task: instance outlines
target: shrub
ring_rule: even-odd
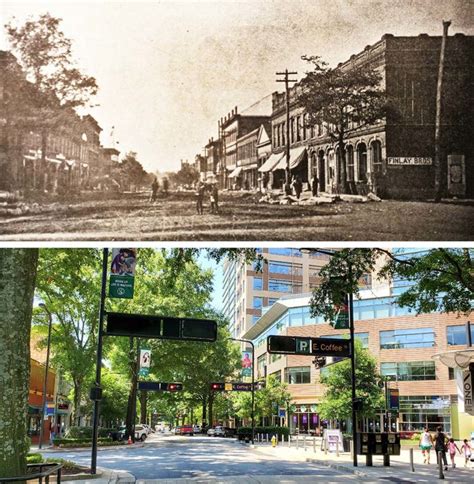
[[[259,426],[255,428],[255,435],[260,434],[269,435],[269,438],[275,434],[281,442],[283,436],[288,437],[289,433],[289,427],[265,426]],[[252,432],[252,427],[239,427],[237,430],[237,435],[239,440],[242,440],[246,438],[251,438]]]
[[[27,463],[30,464],[42,463],[44,460],[41,454],[37,453],[31,453],[27,455]]]
[[[68,429],[65,436],[66,438],[85,439],[92,439],[93,429],[92,427],[85,427],[73,426]],[[105,428],[100,428],[99,426],[98,433],[98,437],[108,437],[109,433],[117,429]]]
[[[54,438],[53,442],[55,446],[62,446],[69,445],[67,446],[80,445],[84,445],[82,444],[91,445],[92,443],[92,438]],[[107,444],[113,441],[108,437],[104,438],[99,438],[98,441],[99,444]]]

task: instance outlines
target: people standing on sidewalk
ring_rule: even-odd
[[[313,197],[317,197],[318,193],[318,186],[319,180],[315,171],[311,179],[311,185],[312,195]]]
[[[444,464],[444,470],[448,469],[447,457],[446,455],[448,438],[446,436],[443,432],[441,426],[437,426],[437,433],[435,437],[435,449],[437,457],[437,461],[439,464],[440,452],[441,454],[441,458]]]
[[[464,463],[464,467],[467,467],[470,461],[470,460],[472,453],[472,449],[467,439],[463,439],[463,444],[461,447],[461,451],[464,456],[465,461]]]
[[[453,470],[456,466],[455,461],[456,451],[458,451],[460,455],[461,453],[461,452],[454,440],[454,438],[450,438],[448,442],[448,449],[452,466]]]
[[[155,177],[152,183],[151,188],[152,188],[152,192],[150,201],[154,202],[156,199],[159,186],[159,184],[157,178]]]
[[[218,207],[218,188],[217,183],[214,183],[211,188],[210,199],[210,207],[211,213],[217,213],[219,212]]]
[[[427,426],[422,433],[420,437],[420,441],[419,445],[424,459],[424,464],[430,464],[430,451],[433,446],[433,440],[431,435],[429,432]]]

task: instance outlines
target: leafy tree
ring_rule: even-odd
[[[130,151],[125,156],[120,165],[121,177],[121,182],[126,184],[129,188],[134,187],[136,188],[144,184],[148,183],[148,174],[143,168],[143,167],[137,158],[137,153]]]
[[[27,79],[33,84],[34,108],[30,113],[34,118],[35,127],[40,129],[42,140],[42,160],[43,172],[46,172],[46,157],[48,133],[79,119],[72,114],[74,108],[86,105],[91,97],[95,95],[98,89],[95,79],[82,73],[76,65],[72,55],[72,41],[66,37],[60,28],[61,19],[52,16],[48,13],[27,20],[23,25],[19,25],[13,20],[5,26],[6,32],[13,51],[27,75]]]
[[[351,383],[351,368],[350,359],[346,359],[327,368],[327,375],[321,375],[321,381],[326,387],[326,391],[321,403],[318,405],[318,411],[322,419],[338,419],[343,420],[351,417],[352,402]],[[380,377],[377,367],[377,362],[376,358],[372,356],[368,350],[363,348],[361,342],[356,340],[355,343],[356,359],[357,363],[356,368],[356,397],[361,399],[361,408],[358,412],[359,417],[374,417],[384,405],[383,393],[378,384]]]
[[[128,387],[128,382],[125,375],[115,373],[109,370],[103,370],[102,378],[103,396],[100,405],[100,413],[102,418],[107,422],[107,426],[110,427],[116,425],[124,420],[126,416]]]
[[[26,458],[29,448],[29,444],[27,436],[27,424],[30,366],[30,332],[38,250],[34,249],[0,249],[0,299],[2,303],[0,307],[0,351],[2,355],[0,363],[0,478],[9,477],[14,477],[26,474]]]
[[[313,315],[324,315],[328,321],[335,318],[335,307],[341,304],[345,294],[352,293],[356,295],[359,291],[359,281],[366,273],[373,273],[377,279],[400,278],[412,283],[405,292],[395,298],[399,305],[410,307],[419,314],[426,312],[455,312],[468,314],[471,310],[474,293],[474,267],[472,259],[472,249],[452,248],[438,248],[412,253],[395,249],[391,250],[375,248],[373,249],[344,249],[336,251],[329,261],[320,271],[321,283],[313,292],[311,303]]]
[[[40,250],[37,283],[37,296],[43,301],[53,317],[53,330],[51,336],[52,364],[62,369],[73,384],[73,398],[74,408],[73,419],[78,425],[81,415],[81,407],[85,394],[84,390],[94,367],[96,351],[101,274],[101,252],[93,249],[44,249]],[[34,323],[40,325],[48,324],[47,314],[39,307],[35,314]]]
[[[340,67],[332,68],[318,56],[303,56],[303,60],[308,61],[312,66],[313,70],[307,73],[299,85],[297,98],[300,105],[304,107],[310,125],[320,125],[326,128],[327,134],[337,145],[338,152],[336,174],[337,188],[345,191],[346,186],[345,139],[353,132],[365,126],[373,124],[385,116],[387,104],[384,92],[381,87],[381,75],[375,70],[368,66],[355,66],[349,69],[344,69]]]

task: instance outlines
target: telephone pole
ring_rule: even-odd
[[[289,83],[294,83],[298,81],[289,79],[289,75],[297,75],[297,72],[289,72],[287,68],[284,72],[277,72],[276,75],[279,76],[284,76],[283,79],[277,79],[276,83],[277,82],[285,82],[286,104],[286,144],[285,148],[286,152],[286,158],[285,181],[285,194],[289,194],[290,190],[290,110],[289,87]]]

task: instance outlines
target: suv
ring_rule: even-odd
[[[142,425],[141,424],[135,426],[135,440],[141,440],[142,442],[146,440],[148,433],[147,429]]]
[[[180,435],[188,435],[193,436],[194,434],[194,427],[191,425],[184,425],[180,427]]]

